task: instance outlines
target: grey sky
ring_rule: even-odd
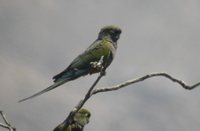
[[[152,72],[166,72],[190,84],[200,81],[200,62],[199,58],[200,54],[200,1],[196,0],[106,0],[99,1],[89,0],[84,1],[78,0],[20,0],[14,1],[0,0],[0,65],[1,69],[0,78],[1,83],[0,100],[0,109],[4,110],[13,124],[17,127],[18,131],[47,131],[51,130],[64,119],[69,112],[77,103],[82,98],[89,87],[98,75],[87,76],[66,84],[61,87],[39,97],[20,104],[16,101],[43,89],[52,83],[51,77],[65,69],[72,60],[95,40],[101,27],[112,24],[117,25],[122,28],[122,34],[118,44],[117,54],[114,61],[108,69],[106,77],[100,81],[97,87],[103,87],[116,84],[132,78],[136,78]],[[138,84],[132,85],[119,91],[101,94],[96,95],[86,103],[85,108],[91,110],[92,115],[90,123],[85,129],[87,131],[109,131],[113,130],[118,131],[125,130],[148,131],[198,131],[200,127],[200,101],[200,88],[190,91],[186,91],[179,86],[164,78],[153,78]]]

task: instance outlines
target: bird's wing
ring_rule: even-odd
[[[80,75],[85,75],[89,73],[89,70],[91,66],[91,62],[99,61],[101,57],[101,56],[105,56],[103,57],[106,58],[112,54],[110,49],[110,45],[111,46],[113,45],[109,42],[108,41],[96,40],[93,44],[86,49],[86,51],[85,51],[73,60],[72,62],[65,70],[53,77],[54,81],[58,81],[59,79],[63,78],[64,74],[66,77],[68,73],[73,70],[74,72],[79,71],[81,72]],[[111,61],[108,62],[111,63]],[[77,79],[77,76],[76,77]]]
[[[72,68],[76,68],[81,69],[88,68],[90,66],[90,62],[98,61],[101,57],[101,55],[99,58],[99,54],[100,55],[102,54],[103,48],[103,44],[101,40],[98,40],[96,41],[91,45],[81,54],[73,60],[71,64],[69,65],[68,69]]]
[[[106,61],[112,54],[112,49],[114,48],[111,42],[110,41],[102,40],[98,40],[96,41],[92,44],[92,45],[87,48],[85,52],[84,52],[75,59],[74,60],[70,65],[68,68],[70,69],[71,68],[77,68],[79,69],[90,67],[90,63],[92,62],[99,61],[102,56],[104,56],[105,60],[106,63]]]

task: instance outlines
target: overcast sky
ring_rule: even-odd
[[[97,76],[98,75],[87,76],[68,83],[52,91],[34,99],[19,104],[17,101],[34,93],[43,89],[52,84],[52,77],[66,68],[74,58],[88,47],[97,37],[99,31],[103,26],[113,24],[119,26],[122,30],[121,38],[118,42],[118,49],[115,59],[111,65],[107,70],[107,75],[98,83],[97,87],[105,87],[117,84],[126,80],[136,78],[152,72],[166,72],[190,84],[200,81],[200,0],[103,0],[101,1],[93,0],[18,0],[0,0],[0,81],[1,85],[0,94],[0,109],[7,113],[8,118],[18,131],[50,131],[59,123],[65,119],[69,112],[78,102],[82,98]],[[124,131],[128,130],[137,131],[198,131],[200,127],[200,87],[190,91],[185,90],[178,85],[164,78],[152,78],[140,83],[132,85],[118,91],[99,94],[93,97],[83,106],[92,112],[90,123],[85,127],[85,131]]]

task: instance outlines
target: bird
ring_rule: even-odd
[[[89,118],[90,120],[91,115],[90,111],[84,108],[82,108],[76,113],[75,113],[74,117],[69,125],[69,126],[66,125],[66,121],[63,122],[56,127],[53,131],[83,131],[85,125],[89,123]],[[68,127],[64,127],[66,126]]]
[[[90,74],[98,73],[101,71],[97,68],[94,68],[92,63],[94,62],[98,62],[102,57],[102,65],[104,72],[113,60],[114,57],[117,49],[117,42],[120,37],[120,35],[122,31],[118,26],[112,25],[108,25],[101,28],[101,29],[96,40],[82,53],[76,57],[66,69],[60,73],[54,76],[53,79],[54,83],[50,86],[45,89],[26,98],[20,100],[19,102],[22,102],[40,95],[53,89],[65,83],[83,76]]]

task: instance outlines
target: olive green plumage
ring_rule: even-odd
[[[115,55],[115,54],[117,47],[117,41],[119,38],[121,33],[121,29],[118,27],[114,26],[110,25],[112,26],[106,26],[100,30],[97,40],[91,45],[81,54],[74,59],[71,63],[65,70],[53,77],[54,81],[54,84],[43,90],[31,96],[19,101],[21,102],[34,97],[40,95],[57,87],[67,82],[88,74],[98,73],[100,71],[99,70],[92,68],[91,62],[95,62],[100,60],[103,55],[103,64],[104,70],[110,65]]]
[[[91,74],[98,72],[99,71],[94,71],[94,72],[90,70],[91,68],[91,62],[99,61],[102,55],[103,57],[104,55],[103,64],[104,68],[106,68],[109,66],[113,59],[117,48],[117,43],[116,43],[119,38],[120,32],[121,34],[121,29],[115,26],[107,26],[103,28],[102,28],[99,34],[98,39],[81,54],[72,61],[72,63],[68,66],[69,67],[59,74],[53,77],[55,83],[56,82],[67,78],[71,80],[84,75]],[[75,72],[75,76],[74,74]]]
[[[90,114],[89,110],[82,108],[75,114],[75,115],[72,121],[68,127],[67,126],[65,130],[64,130],[66,122],[65,124],[65,121],[57,126],[53,131],[83,131],[85,125],[89,123],[89,120],[91,116],[91,112]]]

